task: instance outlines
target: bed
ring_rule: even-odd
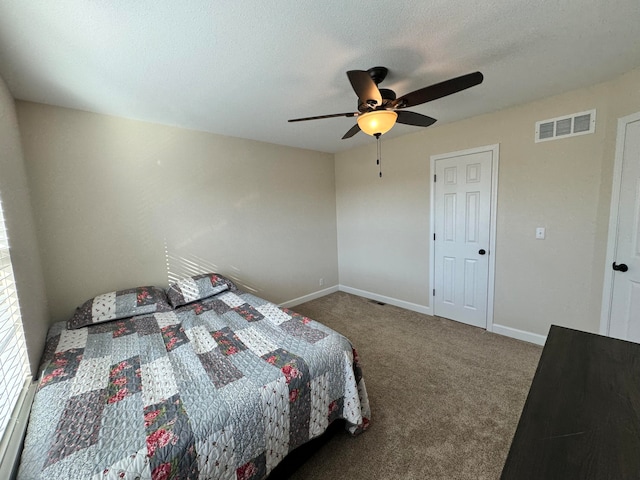
[[[101,295],[84,303],[69,321],[54,324],[48,333],[38,389],[34,400],[17,479],[226,479],[263,480],[293,449],[322,434],[334,420],[342,419],[349,433],[356,435],[368,427],[370,410],[357,354],[348,339],[322,324],[239,289],[233,282],[219,274],[203,274],[178,281],[166,292],[156,287],[141,287]]]

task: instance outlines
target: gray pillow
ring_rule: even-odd
[[[94,324],[151,313],[172,311],[172,307],[168,303],[166,293],[160,288],[153,286],[145,286],[123,290],[111,292],[96,296],[77,308],[75,313],[67,323],[67,329],[75,329]]]
[[[208,273],[184,278],[171,285],[168,290],[167,293],[170,304],[175,308],[212,296],[227,290],[236,290],[235,284],[223,276],[215,273]]]

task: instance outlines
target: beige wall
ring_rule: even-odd
[[[496,247],[495,324],[544,335],[552,322],[589,331],[598,331],[617,119],[640,109],[640,69],[609,82],[502,111],[382,141],[384,178],[378,179],[374,144],[335,155],[331,155],[24,102],[17,103],[52,320],[66,319],[76,305],[100,292],[148,283],[165,286],[172,277],[211,269],[231,276],[247,288],[275,302],[284,302],[319,290],[319,277],[329,286],[339,284],[421,306],[429,307],[429,236],[430,155],[500,143],[500,162]],[[535,121],[597,108],[596,134],[536,144],[533,139]],[[546,241],[534,240],[536,226],[547,227]]]
[[[170,279],[192,273],[215,271],[231,276],[249,290],[279,304],[338,284],[333,155],[31,103],[16,102],[36,218],[52,320],[66,320],[78,304],[99,293],[140,285],[153,284],[166,287]],[[319,278],[324,278],[325,287],[319,287]]]
[[[496,270],[494,323],[545,336],[551,323],[598,332],[617,119],[640,110],[640,69],[612,81],[521,106],[441,126],[435,126],[417,133],[382,141],[384,178],[377,178],[374,139],[368,146],[337,154],[335,160],[340,284],[423,306],[430,306],[429,276],[430,155],[500,143],[500,156],[496,248]],[[537,121],[587,110],[597,108],[596,134],[534,144],[534,126]],[[546,226],[547,240],[534,240],[536,226]]]
[[[24,165],[14,101],[3,80],[0,77],[0,194],[9,237],[12,264],[20,302],[23,324],[32,372],[36,374],[49,323],[43,277],[36,237],[28,186]]]

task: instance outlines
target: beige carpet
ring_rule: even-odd
[[[334,432],[322,445],[314,445],[312,453],[296,452],[305,461],[291,475],[275,472],[277,476],[296,480],[333,479],[411,479],[474,480],[499,478],[542,349],[538,346],[494,334],[455,322],[376,303],[360,297],[340,292],[297,306],[295,310],[327,325],[348,337],[359,352],[372,410],[372,423],[368,431],[354,438],[343,431]]]

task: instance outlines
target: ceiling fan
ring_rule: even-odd
[[[404,124],[422,127],[427,127],[436,122],[434,118],[417,113],[403,110],[403,109],[423,104],[466,89],[482,83],[484,75],[480,72],[475,72],[437,83],[409,93],[397,98],[395,92],[386,88],[379,89],[377,85],[384,80],[388,72],[388,68],[379,66],[366,71],[360,70],[352,70],[347,72],[347,76],[358,98],[357,112],[351,112],[290,119],[289,122],[296,122],[337,117],[357,117],[357,122],[341,139],[347,139],[362,131],[377,138],[391,129],[396,122]]]

